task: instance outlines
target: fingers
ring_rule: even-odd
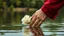
[[[32,19],[31,23],[30,24],[31,27],[40,27],[40,25],[41,25],[43,21],[40,19],[34,16]]]
[[[36,27],[40,27],[40,25],[41,25],[43,21],[41,20],[36,26]]]
[[[36,19],[36,15],[34,16],[33,17],[31,21],[30,26],[31,27],[32,26]]]
[[[36,27],[36,24],[37,26],[40,20],[38,19],[36,19],[32,26],[32,27]]]
[[[40,27],[40,25],[44,22],[46,18],[42,18],[42,20],[41,18],[39,22],[36,26],[36,27]]]

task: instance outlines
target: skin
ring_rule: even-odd
[[[40,9],[36,11],[32,16],[31,22],[29,26],[30,26],[30,28],[31,32],[35,35],[33,36],[44,36],[44,34],[43,34],[41,29],[40,26],[45,20],[47,16],[45,15],[41,9]]]

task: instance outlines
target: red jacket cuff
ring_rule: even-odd
[[[51,11],[53,10],[49,11],[51,10],[47,8],[43,6],[42,5],[41,9],[47,17],[48,17],[54,20],[58,14],[58,11]],[[57,13],[54,13],[55,12]]]

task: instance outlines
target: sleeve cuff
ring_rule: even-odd
[[[50,9],[47,8],[43,6],[42,5],[41,9],[47,17],[51,18],[53,20],[57,17],[58,13],[57,11],[53,11]]]

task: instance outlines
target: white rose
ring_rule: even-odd
[[[29,24],[31,20],[31,16],[27,15],[26,15],[22,18],[21,22],[22,20],[22,24],[29,25]]]

